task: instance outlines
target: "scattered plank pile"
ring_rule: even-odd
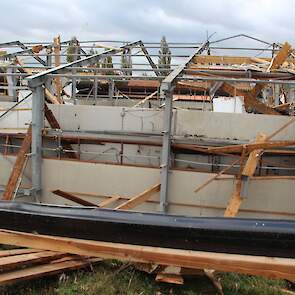
[[[0,251],[0,286],[42,277],[61,273],[65,271],[74,270],[91,266],[102,259],[96,258],[89,258],[89,257],[46,250],[26,249],[15,249],[13,250],[4,250]]]

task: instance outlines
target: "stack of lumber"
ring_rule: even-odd
[[[91,258],[84,256],[44,250],[28,249],[15,249],[11,250],[0,250],[0,286],[42,277],[62,273],[66,271],[74,270],[87,267],[99,261],[99,258]]]

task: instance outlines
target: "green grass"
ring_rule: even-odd
[[[110,262],[103,262],[96,266],[91,270],[78,271],[49,278],[45,278],[23,283],[13,284],[15,285],[0,288],[0,294],[7,295],[69,295],[96,295],[100,294],[105,295],[164,295],[177,294],[189,295],[218,294],[209,279],[205,277],[196,277],[186,280],[184,286],[177,286],[173,285],[156,283],[154,275],[149,275],[139,271],[130,265],[112,261]],[[224,289],[224,295],[274,295],[285,294],[278,291],[281,288],[290,288],[289,284],[285,281],[281,280],[269,280],[262,278],[233,274],[224,274],[219,276]]]

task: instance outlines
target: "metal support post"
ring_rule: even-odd
[[[32,95],[33,93],[32,100],[32,184],[35,197],[38,199],[38,196],[42,187],[42,131],[44,123],[44,88],[40,85],[32,89]]]
[[[73,77],[72,80],[72,97],[74,105],[78,104],[77,103],[76,95],[77,83],[77,79]],[[77,70],[72,70],[72,75],[75,75],[77,72]]]
[[[49,46],[46,50],[46,63],[47,67],[51,68],[53,64],[52,61],[52,48],[50,47]],[[45,86],[51,94],[54,94],[54,90],[53,79],[49,77],[47,77],[45,82]]]
[[[8,94],[12,99],[12,101],[17,102],[17,90],[16,92],[17,81],[16,76],[12,75],[15,74],[16,72],[14,67],[10,67],[12,68],[7,68],[7,72],[8,74],[7,78],[8,86]],[[11,75],[9,75],[10,73]]]
[[[114,81],[111,79],[109,82],[109,92],[108,90],[109,94],[109,99],[112,103],[113,102],[114,90]]]
[[[76,105],[78,101],[77,100],[76,96],[77,86],[77,79],[73,77],[72,80],[72,95],[73,103]],[[78,54],[79,50],[79,48],[78,44],[75,44],[74,48],[75,48],[74,54],[73,56],[73,60],[74,62],[78,60],[79,58]],[[77,70],[76,69],[72,69],[72,75],[74,76],[77,72]]]
[[[163,132],[163,140],[161,160],[161,178],[160,201],[160,208],[159,208],[161,212],[166,212],[167,206],[168,189],[169,179],[169,171],[171,163],[171,157],[170,153],[171,149],[171,131],[173,111],[172,110],[172,103],[173,89],[171,86],[168,90],[162,91],[161,89],[161,95],[164,95],[165,99],[165,106],[163,124],[164,129]]]
[[[96,77],[94,80],[94,87],[93,94],[95,106],[97,103],[97,99],[98,85],[98,80]]]

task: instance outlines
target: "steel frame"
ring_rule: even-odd
[[[201,54],[202,52],[208,48],[209,41],[207,41],[201,45],[198,50],[189,57],[184,64],[180,66],[174,70],[162,81],[160,89],[160,93],[165,102],[164,118],[163,123],[163,133],[162,146],[161,169],[161,180],[160,199],[159,210],[162,212],[166,212],[167,206],[167,201],[169,185],[169,171],[171,163],[171,129],[173,113],[172,109],[173,101],[173,89],[176,83],[177,78],[182,74],[189,63],[191,62],[195,55]]]
[[[203,73],[206,71],[197,71],[186,68],[196,55],[201,54],[206,50],[217,49],[263,50],[266,51],[277,52],[281,45],[275,43],[271,43],[246,35],[237,35],[214,41],[207,41],[203,43],[192,43],[191,47],[179,46],[174,48],[184,48],[193,49],[198,48],[190,56],[184,55],[181,57],[187,57],[183,63],[172,70],[167,70],[167,77],[161,76],[156,65],[151,58],[151,56],[157,56],[148,53],[147,48],[159,48],[158,43],[145,42],[145,46],[141,40],[129,43],[120,47],[111,49],[104,52],[89,56],[84,52],[80,56],[86,56],[67,64],[45,70],[37,74],[27,77],[28,85],[33,94],[32,117],[32,181],[34,194],[37,198],[42,188],[42,132],[44,125],[44,86],[48,84],[48,81],[54,77],[63,77],[71,79],[75,83],[76,79],[91,79],[95,80],[93,93],[95,98],[97,97],[97,81],[101,79],[106,79],[110,81],[109,88],[109,98],[113,97],[114,89],[114,81],[130,79],[130,76],[122,75],[122,76],[98,74],[88,75],[79,74],[79,69],[109,55],[116,55],[125,49],[133,48],[138,46],[151,67],[149,70],[155,72],[155,77],[146,77],[149,79],[161,81],[160,96],[164,103],[164,110],[162,140],[161,169],[160,179],[161,183],[159,211],[165,214],[168,204],[169,178],[171,159],[171,142],[172,138],[171,129],[173,118],[173,103],[172,99],[174,87],[178,81],[203,81],[226,82],[233,83],[240,82],[261,84],[260,83],[274,84],[295,85],[295,80],[280,80],[268,78],[267,80],[242,77],[237,78],[208,76],[204,77],[188,75],[191,73]],[[268,46],[272,46],[272,48],[237,48],[210,46],[231,39],[238,37],[244,37],[249,38]],[[51,58],[47,58],[46,62],[39,57],[32,53],[32,49],[28,49],[27,45],[38,44],[43,43],[29,43],[25,44],[18,41],[5,43],[0,44],[0,48],[4,48],[8,46],[20,46],[24,51],[8,54],[2,58],[8,58],[20,55],[30,55],[45,67],[50,65]],[[13,72],[7,76],[23,76]],[[146,70],[141,67],[133,70],[135,71]],[[138,79],[143,77],[139,76],[132,76],[132,79]],[[105,71],[109,70],[108,68],[102,69],[100,67],[99,71]],[[44,47],[51,45],[53,43],[48,43]],[[177,45],[183,43],[170,43]],[[63,45],[69,42],[62,42]],[[86,41],[89,43],[94,41]],[[99,70],[92,70],[95,72]]]

